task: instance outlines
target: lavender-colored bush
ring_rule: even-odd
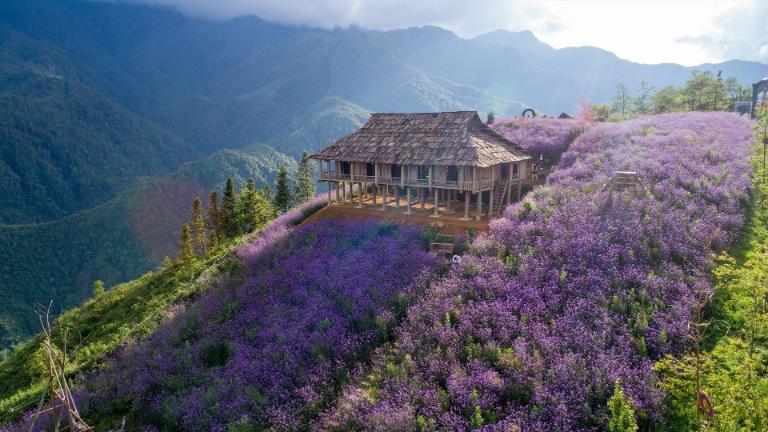
[[[609,416],[606,404],[617,378],[633,401],[641,427],[659,426],[663,394],[656,385],[652,365],[660,356],[689,347],[689,325],[697,294],[710,292],[709,273],[712,252],[726,248],[735,240],[742,223],[742,207],[748,195],[751,123],[734,115],[722,113],[691,113],[644,117],[624,123],[594,125],[573,143],[546,187],[537,188],[525,201],[506,208],[505,217],[492,222],[490,233],[477,239],[470,253],[411,307],[397,333],[399,342],[395,348],[378,350],[371,370],[346,389],[334,408],[325,412],[314,426],[324,430],[466,430],[481,427],[485,430],[544,430],[555,431],[604,430]],[[615,170],[637,170],[641,183],[631,191],[611,191],[609,181]]]
[[[577,136],[586,129],[587,124],[571,119],[562,119],[547,117],[514,117],[500,119],[493,125],[493,129],[502,136],[518,144],[525,150],[537,158],[542,154],[547,160],[557,161]]]

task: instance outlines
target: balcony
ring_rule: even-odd
[[[433,187],[442,189],[465,190],[474,192],[486,190],[490,190],[493,184],[493,179],[478,179],[475,183],[471,180],[464,180],[463,182],[452,180],[434,180],[430,183],[429,178],[411,178],[391,177],[381,177],[376,178],[375,176],[342,174],[341,173],[324,171],[320,173],[319,181],[335,181],[358,182],[376,183],[386,185],[418,187]],[[515,182],[516,178],[511,180]]]

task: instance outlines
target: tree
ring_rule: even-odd
[[[629,104],[631,103],[631,97],[630,97],[626,86],[622,83],[617,85],[616,93],[613,99],[612,107],[614,112],[620,115],[623,119],[627,117]]]
[[[264,197],[262,190],[256,190],[254,180],[249,180],[247,186],[241,191],[236,210],[237,218],[237,227],[239,232],[246,233],[261,227],[274,217],[274,210],[271,202]]]
[[[711,72],[705,72],[693,71],[690,79],[686,82],[681,90],[681,94],[685,97],[687,103],[690,111],[702,111],[707,109],[707,104],[705,98],[705,91],[709,85],[709,82],[713,79]]]
[[[219,220],[219,205],[217,193],[215,190],[210,192],[208,205],[206,211],[206,222],[210,231],[214,233],[218,236],[221,236],[221,228]]]
[[[272,196],[272,192],[270,184],[266,181],[261,191],[264,198],[269,201],[272,201],[273,197]]]
[[[286,212],[291,205],[292,199],[287,172],[284,166],[283,167],[281,164],[276,182],[276,193],[273,201],[276,209],[281,212]]]
[[[641,81],[638,91],[639,91],[638,97],[633,100],[634,110],[639,114],[648,114],[652,113],[653,109],[652,102],[652,96],[654,88],[645,81]]]
[[[224,238],[232,238],[237,235],[236,212],[237,199],[233,180],[228,176],[226,183],[225,190],[219,216],[219,222],[221,226],[221,231]]]
[[[105,293],[105,291],[104,284],[102,280],[96,280],[93,285],[93,297],[99,297]]]
[[[209,254],[214,250],[217,248],[219,242],[218,240],[218,236],[216,232],[211,232],[209,236],[209,239],[207,247],[207,253]]]
[[[487,122],[485,122],[489,125],[493,125],[495,120],[493,111],[489,111],[487,114]]]
[[[607,104],[594,104],[592,108],[595,119],[599,119],[608,120],[610,116],[612,110],[611,105]]]
[[[608,405],[611,416],[608,427],[609,432],[636,432],[638,428],[635,417],[630,398],[625,395],[620,386],[620,380],[616,379],[614,386],[614,391],[613,396],[608,400]]]
[[[681,109],[680,98],[681,96],[677,89],[673,86],[666,86],[652,96],[653,112],[657,114],[675,111]]]
[[[724,82],[724,90],[728,97],[729,98],[727,110],[732,111],[734,107],[734,103],[740,98],[743,90],[737,79],[734,77],[728,77]]]
[[[576,119],[583,122],[590,123],[594,122],[594,110],[591,101],[584,99],[580,99],[576,114]]]
[[[304,152],[296,172],[295,181],[295,193],[294,198],[299,203],[307,202],[316,195],[316,172],[310,160],[307,152]]]
[[[192,241],[189,224],[184,223],[182,229],[179,241],[179,249],[177,257],[177,263],[184,264],[189,263],[194,257],[192,243]]]
[[[202,206],[200,197],[196,197],[193,204],[191,226],[193,247],[196,253],[203,254],[205,253],[206,241],[206,230],[202,215]]]

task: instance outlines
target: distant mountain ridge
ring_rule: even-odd
[[[0,350],[35,330],[30,305],[54,299],[61,308],[72,307],[87,296],[93,279],[104,279],[109,285],[152,268],[162,256],[174,254],[176,233],[194,196],[220,186],[228,175],[240,182],[251,176],[260,184],[273,181],[279,164],[291,166],[302,152],[316,150],[362,125],[371,112],[476,110],[514,116],[529,106],[546,115],[573,112],[581,96],[599,102],[610,100],[619,81],[634,89],[642,79],[657,87],[682,84],[695,68],[736,76],[744,85],[768,74],[768,66],[755,62],[733,61],[690,68],[672,64],[646,65],[629,62],[596,47],[554,48],[538,40],[533,33],[496,30],[467,40],[434,25],[389,31],[371,31],[354,28],[327,30],[274,24],[252,16],[216,22],[187,17],[171,10],[123,2],[96,2],[73,0],[5,0],[0,3],[0,261],[5,265],[0,283],[0,297],[7,305],[0,309]]]

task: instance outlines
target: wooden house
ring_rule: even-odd
[[[463,219],[478,218],[499,213],[503,205],[519,197],[522,180],[526,177],[526,166],[531,158],[520,146],[504,138],[483,123],[475,111],[431,113],[375,113],[361,128],[312,155],[318,161],[319,181],[328,183],[329,203],[334,189],[339,202],[339,187],[343,188],[343,197],[351,196],[352,186],[357,185],[359,206],[363,205],[363,196],[370,189],[375,204],[377,193],[383,197],[382,210],[387,210],[388,196],[400,207],[401,199],[405,198],[405,214],[410,213],[412,204],[420,202],[423,209],[426,200],[433,204],[433,216],[441,216],[438,210],[441,204],[445,213],[453,213],[452,202],[464,203]]]

